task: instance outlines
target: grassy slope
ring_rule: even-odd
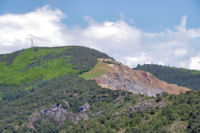
[[[3,55],[0,56],[0,85],[20,85],[26,83],[30,83],[36,80],[48,80],[57,77],[62,76],[68,73],[79,73],[85,71],[86,71],[92,67],[96,64],[96,59],[98,56],[101,57],[108,57],[104,54],[96,51],[85,48],[77,47],[62,47],[58,48],[32,48],[16,52],[11,54]],[[84,64],[84,59],[89,58],[86,60],[91,60],[90,62],[86,61]],[[89,54],[94,54],[93,57]],[[80,53],[76,52],[78,49]]]
[[[102,61],[98,60],[98,62],[95,66],[94,68],[93,68],[88,72],[81,74],[80,77],[81,77],[88,80],[89,79],[91,79],[102,75],[109,71],[112,71],[112,68],[107,65],[109,64],[107,64]]]
[[[200,71],[194,70],[190,70],[181,68],[169,67],[160,65],[150,64],[146,64],[144,65],[140,65],[137,67],[133,69],[138,70],[143,70],[151,73],[158,78],[165,81],[169,83],[176,84],[178,85],[187,87],[191,89],[200,89]]]
[[[48,80],[69,74],[77,75],[88,71],[95,66],[97,62],[97,58],[109,57],[107,55],[98,51],[84,47],[74,46],[69,46],[67,47],[43,48],[31,48],[19,51],[9,54],[0,55],[0,101],[4,100],[9,100],[26,95],[27,91],[31,89],[33,85],[39,81],[44,81]]]
[[[14,52],[13,55],[6,55],[2,57],[2,60],[6,60],[7,61],[0,62],[0,68],[1,66],[0,73],[0,84],[3,85],[17,85],[25,83],[29,83],[35,80],[39,80],[41,79],[46,80],[60,76],[61,76],[66,73],[75,73],[78,71],[73,70],[73,67],[68,60],[70,59],[70,56],[66,56],[64,55],[58,58],[53,58],[57,55],[61,53],[66,50],[67,50],[68,47],[64,48],[50,49],[40,49],[36,50],[35,48],[27,49],[18,53],[18,55],[14,58],[10,64],[7,63],[10,61],[5,59],[9,57],[7,56],[14,56]],[[52,55],[52,59],[48,59],[48,56]]]

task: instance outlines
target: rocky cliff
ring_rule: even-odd
[[[89,79],[91,79],[96,80],[97,84],[102,87],[107,88],[114,90],[123,90],[131,92],[135,94],[143,94],[149,96],[156,96],[156,94],[160,94],[163,92],[165,92],[169,94],[175,94],[184,93],[190,90],[190,89],[183,87],[178,86],[174,84],[169,84],[165,82],[160,80],[151,74],[147,72],[142,71],[138,71],[130,69],[129,67],[124,65],[109,58],[98,58],[98,63],[96,67],[90,71],[89,70],[88,74],[93,73],[101,73],[94,76]],[[99,64],[100,67],[98,67]]]

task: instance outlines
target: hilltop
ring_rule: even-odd
[[[82,47],[73,46],[73,47],[69,46],[67,47],[44,48],[37,48],[39,47],[31,48],[15,52],[10,54],[0,55],[0,85],[19,85],[33,82],[39,80],[47,80],[61,76],[62,76],[69,73],[75,74],[82,73],[89,70],[90,69],[97,63],[97,58],[109,57],[107,55],[93,49]]]
[[[153,79],[161,81],[154,76],[143,71],[134,71],[111,58],[107,55],[96,50],[84,47],[74,46],[66,47],[42,48],[36,47],[22,50],[8,54],[0,55],[0,128],[0,132],[37,132],[48,133],[53,132],[57,133],[74,132],[120,132],[124,133],[139,132],[200,132],[199,117],[200,91],[189,91],[184,94],[182,93],[178,95],[170,94],[165,92],[159,93],[154,97],[150,97],[146,95],[137,94],[119,89],[112,90],[107,87],[101,86],[95,78],[101,78],[101,76],[116,73],[118,72],[110,66],[116,66],[122,70],[118,74],[123,78],[124,71],[130,71],[130,73],[137,73],[133,77],[139,75],[146,81]],[[150,75],[149,78],[145,79],[145,75]],[[149,84],[149,82],[139,82],[144,83]],[[153,89],[151,87],[147,89]]]

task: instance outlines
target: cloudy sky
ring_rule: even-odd
[[[138,66],[136,64],[152,63],[200,70],[200,0],[168,0],[166,1],[156,0],[89,0],[0,0],[0,54],[6,53],[29,47],[31,46],[31,38],[32,38],[35,46],[48,46],[79,45],[94,48],[106,53],[117,60],[132,67]]]

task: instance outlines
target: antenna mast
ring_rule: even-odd
[[[33,38],[30,39],[31,43],[31,47],[32,49],[34,45],[33,41]]]

